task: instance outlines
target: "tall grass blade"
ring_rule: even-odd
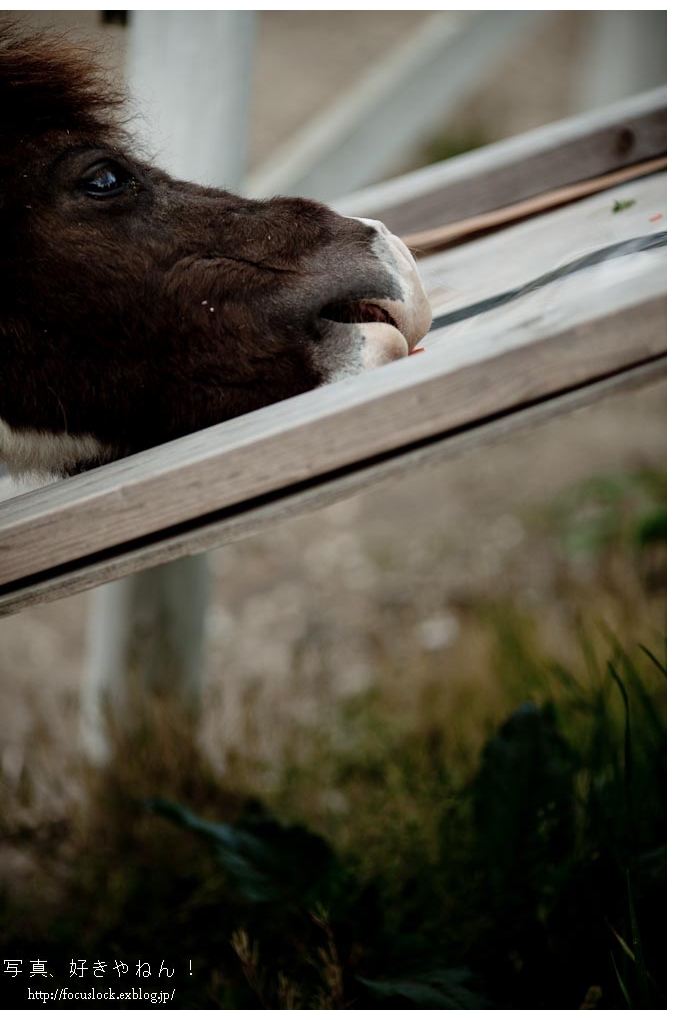
[[[667,668],[651,651],[648,647],[640,643],[639,646],[641,650],[657,668],[661,672],[664,677],[667,677]]]
[[[629,869],[626,874],[628,906],[631,928],[633,949],[636,962],[639,990],[641,1000],[640,1005],[646,1008],[649,1004],[649,976],[646,968],[635,908]]]
[[[619,943],[625,954],[631,959],[633,963],[636,963],[636,958],[634,954],[621,935],[617,932],[613,926],[609,924],[610,929],[612,933]]]
[[[630,708],[628,694],[625,686],[613,663],[609,661],[608,666],[609,672],[620,691],[623,701],[625,714],[624,737],[624,774],[626,795],[629,813],[632,819],[633,813],[633,766],[632,743],[630,720]]]
[[[622,978],[617,966],[614,956],[612,951],[611,958],[615,974],[620,988],[624,998],[627,1003],[629,1009],[633,1009],[633,1003],[625,983]]]

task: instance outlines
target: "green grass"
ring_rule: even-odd
[[[178,984],[182,1007],[364,1008],[575,1008],[591,997],[603,1008],[661,1008],[664,1002],[663,929],[665,738],[662,703],[664,678],[660,651],[626,650],[610,639],[607,660],[589,659],[589,673],[577,677],[560,665],[541,663],[517,628],[504,626],[496,635],[516,706],[473,758],[432,730],[423,733],[389,718],[376,697],[351,703],[337,732],[323,735],[308,762],[285,770],[266,803],[223,787],[195,752],[178,767],[165,762],[141,777],[128,762],[98,784],[97,807],[83,814],[55,859],[44,846],[40,882],[51,890],[47,904],[4,901],[4,956],[61,960],[153,957],[179,960],[184,972]],[[164,796],[147,799],[148,790],[164,790]]]
[[[662,479],[647,472],[592,480],[532,519],[533,543],[547,544],[553,562],[551,585],[566,613],[549,605],[537,612],[508,597],[478,600],[464,615],[459,641],[433,655],[405,642],[409,617],[397,617],[401,639],[394,648],[378,645],[373,662],[377,683],[308,732],[289,732],[287,760],[275,768],[244,748],[229,757],[226,775],[214,770],[181,720],[170,719],[162,705],[149,706],[145,730],[120,739],[118,757],[107,773],[82,771],[80,803],[64,818],[31,813],[31,776],[2,822],[6,859],[22,880],[0,890],[0,940],[4,959],[48,959],[56,987],[67,983],[70,959],[169,962],[176,972],[171,981],[148,980],[148,988],[174,987],[179,1008],[608,1008],[665,1008],[665,648],[649,605],[660,579]],[[26,983],[3,977],[4,1000],[25,1007]]]

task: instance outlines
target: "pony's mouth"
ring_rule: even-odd
[[[371,369],[406,357],[415,349],[430,327],[432,318],[431,308],[414,259],[407,246],[380,222],[365,220],[363,222],[373,230],[372,253],[391,281],[391,296],[376,297],[365,288],[360,297],[352,295],[333,300],[324,306],[320,312],[320,317],[336,336],[342,334],[342,349],[353,351],[351,372]]]
[[[390,313],[384,308],[372,301],[362,300],[354,300],[343,302],[333,303],[326,306],[321,313],[321,317],[335,322],[352,323],[361,323],[382,322],[398,328],[397,324]]]
[[[397,316],[397,310],[401,303],[390,301],[382,303],[374,299],[357,299],[329,303],[321,312],[321,318],[334,323],[361,327],[359,331],[362,338],[362,365],[364,369],[375,367],[407,356],[420,340],[420,336],[409,328],[405,316]]]
[[[374,343],[380,346],[385,342],[387,353],[383,360],[389,361],[405,357],[414,349],[421,338],[416,330],[412,330],[406,314],[398,315],[402,302],[386,301],[381,302],[370,298],[350,301],[334,301],[324,307],[320,313],[321,317],[329,321],[363,326],[360,332],[368,345]]]

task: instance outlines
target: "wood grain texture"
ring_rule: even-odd
[[[405,243],[420,255],[430,251],[439,249],[481,232],[486,232],[578,200],[589,195],[604,191],[621,184],[650,175],[667,168],[667,157],[659,157],[581,182],[552,190],[522,201],[470,218],[404,236]]]
[[[424,467],[433,465],[473,448],[498,441],[516,432],[535,428],[553,417],[569,413],[618,393],[643,387],[662,379],[666,371],[666,357],[655,360],[500,417],[491,422],[452,434],[406,451],[394,451],[392,456],[335,477],[318,479],[303,491],[273,496],[261,506],[231,511],[208,523],[196,522],[170,535],[148,536],[147,541],[134,547],[105,550],[88,561],[67,564],[47,576],[29,578],[0,594],[0,618],[32,606],[59,599],[120,578],[128,574],[246,538],[283,523],[291,517],[316,510]]]
[[[497,143],[346,197],[333,205],[339,212],[382,219],[394,233],[405,234],[418,232],[485,213],[532,197],[548,190],[561,187],[665,154],[667,146],[666,96],[665,89],[658,89],[599,110],[539,128],[518,137]]]
[[[522,285],[542,274],[544,270],[555,269],[580,256],[628,239],[666,230],[667,220],[667,185],[665,172],[618,186],[565,207],[442,252],[429,254],[419,267],[436,315],[469,305]],[[542,296],[550,315],[557,316],[563,283],[549,286]],[[497,325],[511,328],[515,307],[498,310],[492,317]],[[459,327],[455,337],[461,343],[466,331],[472,332],[478,327],[478,319]],[[631,279],[636,265],[644,264],[640,261],[625,263]],[[424,341],[428,348],[436,342],[434,333]],[[621,267],[609,265],[609,273],[619,272]],[[621,212],[613,213],[617,203],[622,206]],[[606,270],[600,270],[599,278],[606,278]],[[480,322],[485,325],[490,317],[485,315]],[[587,291],[580,277],[582,295]]]
[[[528,321],[511,337],[496,337],[493,330],[476,338],[478,359],[459,367],[457,352],[441,346],[432,357],[410,359],[349,383],[306,395],[235,422],[226,424],[6,502],[0,515],[0,584],[12,581],[229,507],[306,482],[312,478],[490,418],[658,357],[665,351],[665,303],[659,282],[649,274],[629,301],[624,283],[611,294],[606,314],[573,315],[560,332],[539,337],[539,322]]]
[[[425,341],[426,353],[338,383],[75,477],[0,503],[0,606],[5,613],[33,601],[89,586],[261,528],[290,513],[369,481],[383,471],[402,471],[433,446],[449,452],[506,422],[517,422],[538,407],[554,414],[562,401],[659,369],[665,356],[665,248],[635,253],[585,270],[528,293],[509,304],[432,333]],[[529,281],[547,270],[606,245],[665,229],[665,174],[659,174],[619,187],[426,259],[421,268],[437,311],[459,308]],[[614,215],[614,202],[632,202]]]

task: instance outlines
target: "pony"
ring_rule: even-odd
[[[344,217],[315,201],[281,197],[259,202],[221,190],[175,179],[133,152],[122,114],[125,96],[113,86],[85,48],[45,35],[27,35],[8,25],[0,28],[0,457],[12,473],[43,472],[64,477],[406,356],[427,332],[431,321],[430,307],[409,249],[380,222]]]

